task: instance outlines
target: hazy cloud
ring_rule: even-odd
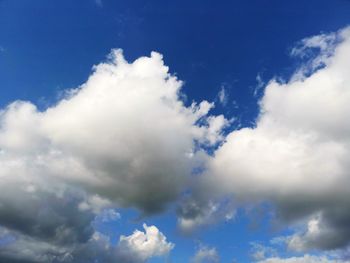
[[[204,246],[200,246],[196,253],[191,260],[192,263],[215,263],[220,262],[220,258],[216,249],[217,248]]]
[[[259,263],[347,263],[350,261],[343,260],[331,259],[327,257],[323,256],[315,256],[309,255],[306,255],[298,257],[282,258],[276,257],[270,258],[260,261],[257,262]]]

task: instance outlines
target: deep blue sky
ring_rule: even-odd
[[[255,113],[255,101],[252,97],[258,73],[265,80],[269,80],[272,76],[289,74],[294,68],[292,60],[288,59],[288,49],[297,41],[305,37],[323,32],[335,31],[349,23],[350,1],[343,0],[323,1],[317,0],[301,1],[258,0],[252,1],[162,1],[113,1],[103,0],[100,7],[94,0],[78,1],[48,1],[44,0],[26,1],[1,1],[0,2],[0,71],[1,87],[0,106],[16,99],[31,100],[45,106],[45,101],[50,101],[60,90],[77,86],[85,81],[91,71],[91,66],[103,60],[112,48],[122,48],[128,60],[132,60],[142,55],[147,55],[153,50],[162,53],[171,72],[177,74],[185,83],[184,91],[190,100],[214,99],[221,86],[225,85],[229,91],[231,100],[235,100],[239,106],[239,110],[229,109],[229,111],[242,116],[244,123],[251,120]]]
[[[123,1],[102,0],[101,4],[93,0],[76,1],[68,0],[0,0],[0,106],[2,107],[15,99],[30,100],[43,109],[53,102],[61,90],[76,87],[84,82],[90,74],[92,66],[104,60],[112,48],[122,48],[127,59],[133,60],[154,50],[163,54],[165,62],[173,73],[186,83],[183,89],[189,101],[206,99],[210,101],[214,100],[223,85],[228,92],[229,100],[225,107],[218,106],[217,111],[224,112],[228,116],[238,117],[243,125],[248,125],[254,120],[257,110],[257,98],[253,96],[258,74],[265,82],[275,76],[289,76],[295,68],[296,63],[288,54],[293,45],[303,38],[323,32],[335,31],[350,24],[350,0],[295,0],[291,1],[271,0],[248,0],[225,1],[193,0]],[[272,236],[271,231],[265,223],[259,230],[252,231],[245,227],[250,223],[241,215],[235,222],[219,224],[193,238],[209,245],[217,246],[224,262],[229,262],[234,257],[243,262],[249,262],[249,242],[259,240],[266,241]],[[144,219],[150,224],[155,224],[176,244],[178,253],[172,257],[175,262],[183,262],[194,253],[196,241],[179,236],[175,229],[175,217],[170,214]],[[115,234],[127,234],[142,223],[132,221],[128,223],[128,216],[133,219],[133,212],[127,211],[121,222],[117,222]],[[239,107],[234,107],[233,100]],[[106,226],[107,231],[114,232]]]

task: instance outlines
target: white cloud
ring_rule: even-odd
[[[160,54],[152,53],[151,57],[142,57],[130,64],[125,61],[120,51],[114,51],[109,62],[98,65],[88,81],[79,88],[68,93],[71,94],[43,112],[39,112],[34,105],[28,102],[14,102],[1,112],[0,146],[3,152],[1,162],[11,162],[11,169],[16,169],[14,161],[21,161],[21,165],[26,171],[26,178],[35,173],[47,180],[51,178],[58,178],[71,183],[78,184],[94,194],[117,201],[123,205],[135,205],[146,211],[155,211],[160,209],[168,202],[174,199],[191,170],[195,157],[189,157],[188,153],[195,153],[195,141],[212,144],[222,139],[220,129],[227,123],[223,116],[205,117],[213,104],[203,101],[199,105],[193,104],[186,108],[178,95],[182,83],[168,73],[168,68],[164,65]],[[195,125],[200,118],[202,126]],[[5,173],[4,168],[0,172]]]
[[[214,145],[219,142],[221,142],[224,138],[224,137],[222,133],[222,129],[228,126],[230,122],[222,115],[218,115],[220,116],[212,116],[208,117],[207,121],[208,125],[206,130],[205,139],[209,144],[210,145]]]
[[[303,236],[306,248],[332,249],[346,246],[350,241],[350,216],[349,209],[350,191],[348,186],[350,182],[350,122],[346,120],[350,114],[350,77],[350,29],[348,28],[336,33],[336,39],[343,39],[338,43],[330,42],[331,47],[325,46],[326,36],[317,37],[305,42],[307,46],[319,44],[321,51],[326,50],[318,57],[325,65],[312,74],[292,79],[286,83],[279,83],[273,80],[266,86],[265,93],[260,102],[261,111],[255,128],[245,128],[232,132],[226,137],[226,141],[216,152],[209,165],[209,185],[217,186],[222,193],[233,194],[239,199],[245,201],[253,201],[270,200],[278,207],[277,215],[285,222],[292,222],[318,215],[317,231],[311,234],[310,229]],[[309,66],[314,71],[313,65]]]
[[[159,212],[170,202],[175,200],[189,179],[193,168],[206,157],[204,151],[197,152],[198,145],[204,144],[209,146],[223,139],[220,129],[226,121],[222,116],[208,116],[208,112],[215,105],[206,101],[185,106],[181,99],[180,88],[183,83],[169,73],[160,54],[153,52],[150,57],[142,57],[129,64],[125,59],[120,50],[114,50],[107,62],[97,65],[86,83],[75,89],[64,92],[65,96],[54,105],[40,112],[33,103],[16,101],[0,111],[0,175],[2,182],[0,186],[0,224],[20,233],[22,238],[31,238],[58,247],[84,250],[88,241],[90,247],[97,243],[90,241],[93,234],[91,223],[97,214],[113,205],[130,206],[138,208],[145,213]],[[69,253],[76,254],[76,250]]]
[[[263,80],[261,74],[257,74],[256,79],[256,81],[257,83],[253,93],[253,96],[256,97],[259,95],[260,95],[261,89],[262,91],[266,83]]]
[[[298,42],[296,46],[290,52],[291,56],[296,57],[304,61],[299,69],[295,73],[292,78],[292,80],[300,80],[311,74],[316,70],[328,64],[329,60],[334,54],[335,47],[341,42],[342,38],[341,34],[335,33],[328,34],[322,34],[306,38]]]
[[[218,94],[218,99],[220,103],[222,106],[226,106],[228,101],[228,97],[227,90],[226,90],[224,85],[223,84]]]
[[[145,224],[143,224],[144,232],[137,230],[133,231],[135,232],[129,236],[121,236],[119,242],[118,246],[122,254],[126,254],[130,257],[134,257],[141,262],[145,261],[152,257],[161,256],[166,256],[173,249],[175,245],[167,240],[163,233],[159,231],[158,227],[152,226],[148,226]]]

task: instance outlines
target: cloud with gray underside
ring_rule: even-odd
[[[130,63],[125,60],[121,50],[113,50],[106,62],[94,66],[93,71],[87,82],[77,88],[65,91],[61,99],[56,104],[40,112],[33,103],[25,101],[15,101],[0,111],[0,175],[2,182],[0,186],[0,223],[2,227],[4,244],[0,252],[0,258],[6,258],[6,261],[63,262],[77,261],[79,251],[97,251],[91,254],[91,258],[95,258],[105,247],[91,225],[94,219],[105,208],[116,206],[135,207],[145,214],[160,212],[166,208],[167,204],[175,200],[185,186],[193,168],[206,157],[202,150],[198,150],[198,145],[212,146],[223,139],[221,131],[227,120],[222,116],[212,116],[208,114],[214,104],[204,101],[186,106],[182,100],[180,89],[183,83],[170,74],[160,54],[153,52],[150,57],[142,57]],[[116,257],[115,252],[107,250],[104,257]],[[31,243],[30,248],[25,250],[18,249]],[[142,261],[149,257],[142,257]]]

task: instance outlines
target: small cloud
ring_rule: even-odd
[[[139,230],[135,230],[134,233],[128,236],[121,236],[119,242],[118,247],[123,254],[128,258],[135,257],[136,262],[144,262],[153,257],[161,256],[165,256],[176,246],[172,243],[167,241],[167,239],[163,233],[155,226],[148,226],[145,224],[143,224],[144,232]]]
[[[230,84],[224,82],[224,83],[221,84],[221,88],[216,97],[215,101],[219,103],[222,107],[226,107],[227,106],[235,110],[236,110],[240,107],[239,106],[236,100],[234,100],[230,99],[229,93],[229,89],[231,88]]]
[[[260,95],[261,90],[262,90],[266,83],[264,82],[260,73],[258,73],[256,77],[256,81],[257,83],[254,90],[253,95],[254,97],[258,97],[256,96]]]
[[[228,96],[227,91],[224,86],[222,86],[220,91],[219,92],[217,96],[219,101],[222,106],[226,106],[226,105],[228,101]]]

